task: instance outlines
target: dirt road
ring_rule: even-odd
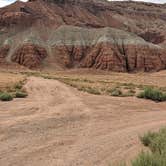
[[[30,77],[26,85],[29,96],[25,99],[16,99],[11,102],[0,102],[0,166],[84,166],[107,166],[111,163],[125,159],[128,161],[142,149],[138,136],[143,133],[149,130],[155,130],[163,126],[166,126],[166,103],[157,103],[132,97],[122,98],[118,98],[106,96],[96,96],[81,92],[55,80],[48,80],[40,78]]]

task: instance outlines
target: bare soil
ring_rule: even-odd
[[[166,125],[166,103],[157,103],[150,101],[133,97],[127,97],[123,98],[106,96],[101,95],[97,96],[82,92],[79,91],[56,80],[51,80],[34,77],[29,77],[25,87],[29,95],[24,99],[15,99],[10,102],[0,102],[0,165],[5,166],[79,166],[105,166],[122,160],[129,161],[139,153],[143,149],[138,136],[149,130],[156,130]]]

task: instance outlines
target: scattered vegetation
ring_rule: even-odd
[[[135,83],[125,82],[117,82],[117,80],[108,80],[110,79],[101,80],[79,76],[73,75],[61,75],[59,74],[53,75],[45,73],[35,72],[24,72],[21,74],[24,74],[28,76],[31,76],[42,77],[46,79],[53,79],[58,80],[68,85],[78,89],[78,90],[86,92],[97,95],[108,95],[118,97],[123,97],[136,96],[140,98],[150,99],[156,101],[166,101],[166,87],[159,87],[151,85],[133,84]]]
[[[9,93],[5,92],[1,92],[0,95],[0,100],[3,101],[9,101],[13,100],[13,96]]]
[[[112,88],[114,89],[108,89],[107,92],[109,95],[114,96],[122,96],[122,91],[121,90],[117,88]]]
[[[137,96],[140,98],[142,98],[149,99],[154,101],[158,101],[161,102],[162,101],[166,101],[166,93],[164,93],[157,89],[149,88],[147,88]]]
[[[23,88],[23,86],[25,82],[25,80],[18,82],[12,85],[8,86],[3,90],[1,90],[0,95],[0,100],[3,101],[10,101],[14,99],[12,98],[23,98],[27,97],[28,94],[27,93]]]
[[[23,98],[27,97],[28,94],[26,92],[22,91],[17,91],[15,94],[15,98]]]
[[[163,129],[162,129],[158,132],[150,132],[146,134],[142,137],[141,138],[142,143],[146,146],[151,150],[151,153],[147,152],[142,152],[137,158],[137,159],[132,162],[132,166],[166,166],[166,128],[165,128]]]
[[[91,94],[100,95],[101,93],[98,89],[91,87],[80,87],[82,88],[78,88],[78,90],[90,93]]]
[[[164,128],[157,132],[149,132],[144,135],[145,136],[140,137],[140,139],[144,146],[148,147],[151,150],[148,152],[141,152],[136,159],[131,162],[131,166],[166,166],[166,128]],[[125,166],[125,164],[123,165]]]
[[[157,133],[151,132],[149,132],[144,135],[145,136],[140,137],[141,142],[145,145],[143,146],[149,146],[150,145],[152,140],[155,138],[156,134]]]
[[[145,146],[149,147],[152,152],[153,153],[161,155],[165,155],[166,158],[166,128],[165,128],[163,129],[162,129],[158,132],[150,132],[144,135],[141,139],[142,142]]]
[[[152,152],[152,154],[147,152],[147,153],[142,152],[137,158],[138,159],[136,159],[132,162],[132,166],[166,166],[166,158],[163,156],[157,154],[153,154]]]

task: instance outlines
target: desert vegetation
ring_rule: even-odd
[[[164,128],[156,132],[148,132],[143,135],[140,139],[143,145],[149,149],[148,151],[144,152],[142,151],[135,159],[131,161],[131,166],[165,166],[166,164],[166,128]],[[125,166],[127,165],[123,163],[119,165],[121,166]]]
[[[5,92],[1,92],[0,95],[0,100],[3,101],[10,101],[14,98],[13,97],[10,93]]]
[[[158,102],[165,101],[166,101],[166,93],[163,93],[161,90],[157,89],[150,88],[146,88],[145,90],[140,93],[139,93],[138,97],[141,98],[149,99],[155,101],[160,101]]]
[[[24,91],[17,91],[15,94],[15,98],[23,98],[27,97],[28,94]]]
[[[91,76],[68,74],[62,74],[56,73],[52,74],[48,73],[32,72],[21,72],[24,79],[15,83],[11,85],[6,86],[5,91],[0,91],[8,93],[14,97],[19,98],[23,98],[27,96],[27,93],[23,90],[22,86],[25,82],[25,78],[30,76],[41,77],[45,79],[53,79],[58,80],[68,85],[77,89],[77,90],[85,92],[96,95],[106,95],[116,97],[134,97],[134,96],[139,98],[152,100],[156,102],[161,102],[166,101],[166,86],[162,85],[160,86],[155,82],[151,84],[148,84],[148,80],[144,81],[144,85],[141,81],[135,81],[135,83],[131,83],[133,82],[130,75],[127,75],[128,79],[124,79],[123,77],[119,79],[113,75],[112,78],[100,77],[100,75],[96,77]],[[140,78],[142,77],[141,75]]]
[[[20,75],[5,73],[4,74],[0,73],[2,80],[1,78],[0,85],[0,101],[10,101],[14,99],[12,98],[24,98],[28,95],[26,91],[23,87],[24,83],[25,85],[26,79],[24,76]]]
[[[68,85],[77,89],[77,90],[85,92],[96,95],[106,95],[116,97],[132,97],[134,96],[139,98],[148,99],[159,102],[166,101],[166,86],[162,85],[161,86],[156,83],[158,82],[155,82],[151,84],[149,84],[149,80],[142,82],[143,81],[138,81],[136,78],[143,77],[138,74],[132,78],[136,79],[136,82],[135,80],[133,81],[130,79],[127,80],[123,78],[118,79],[114,74],[114,72],[111,78],[107,78],[102,76],[100,78],[100,74],[96,79],[94,76],[83,75],[62,74],[52,74],[36,72],[23,72],[22,74],[29,76],[42,77],[45,79],[53,79],[58,80]],[[131,76],[128,73],[127,77]],[[122,77],[123,73],[119,76]]]
[[[3,101],[10,101],[14,99],[12,98],[23,98],[27,97],[28,94],[27,93],[23,88],[24,87],[22,87],[24,83],[22,82],[18,82],[20,83],[13,85],[15,86],[7,87],[5,91],[1,91],[0,94],[0,100]]]
[[[140,138],[144,146],[148,147],[150,150],[150,152],[143,152],[132,162],[132,166],[165,166],[166,164],[166,128],[164,128],[157,132],[149,132],[142,137]]]

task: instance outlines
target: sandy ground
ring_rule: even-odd
[[[25,99],[16,99],[11,102],[0,102],[0,166],[84,166],[107,166],[112,163],[122,160],[128,161],[136,155],[142,148],[138,136],[149,130],[156,130],[163,126],[166,126],[166,103],[157,103],[150,101],[132,97],[122,98],[118,98],[106,96],[99,96],[91,95],[86,93],[80,92],[75,89],[55,80],[47,80],[41,78],[29,77],[26,86],[29,96]]]
[[[26,77],[20,74],[14,74],[6,72],[1,72],[0,70],[0,90],[6,89],[6,87],[10,87],[15,84],[19,82],[20,81],[26,80],[25,79]]]

